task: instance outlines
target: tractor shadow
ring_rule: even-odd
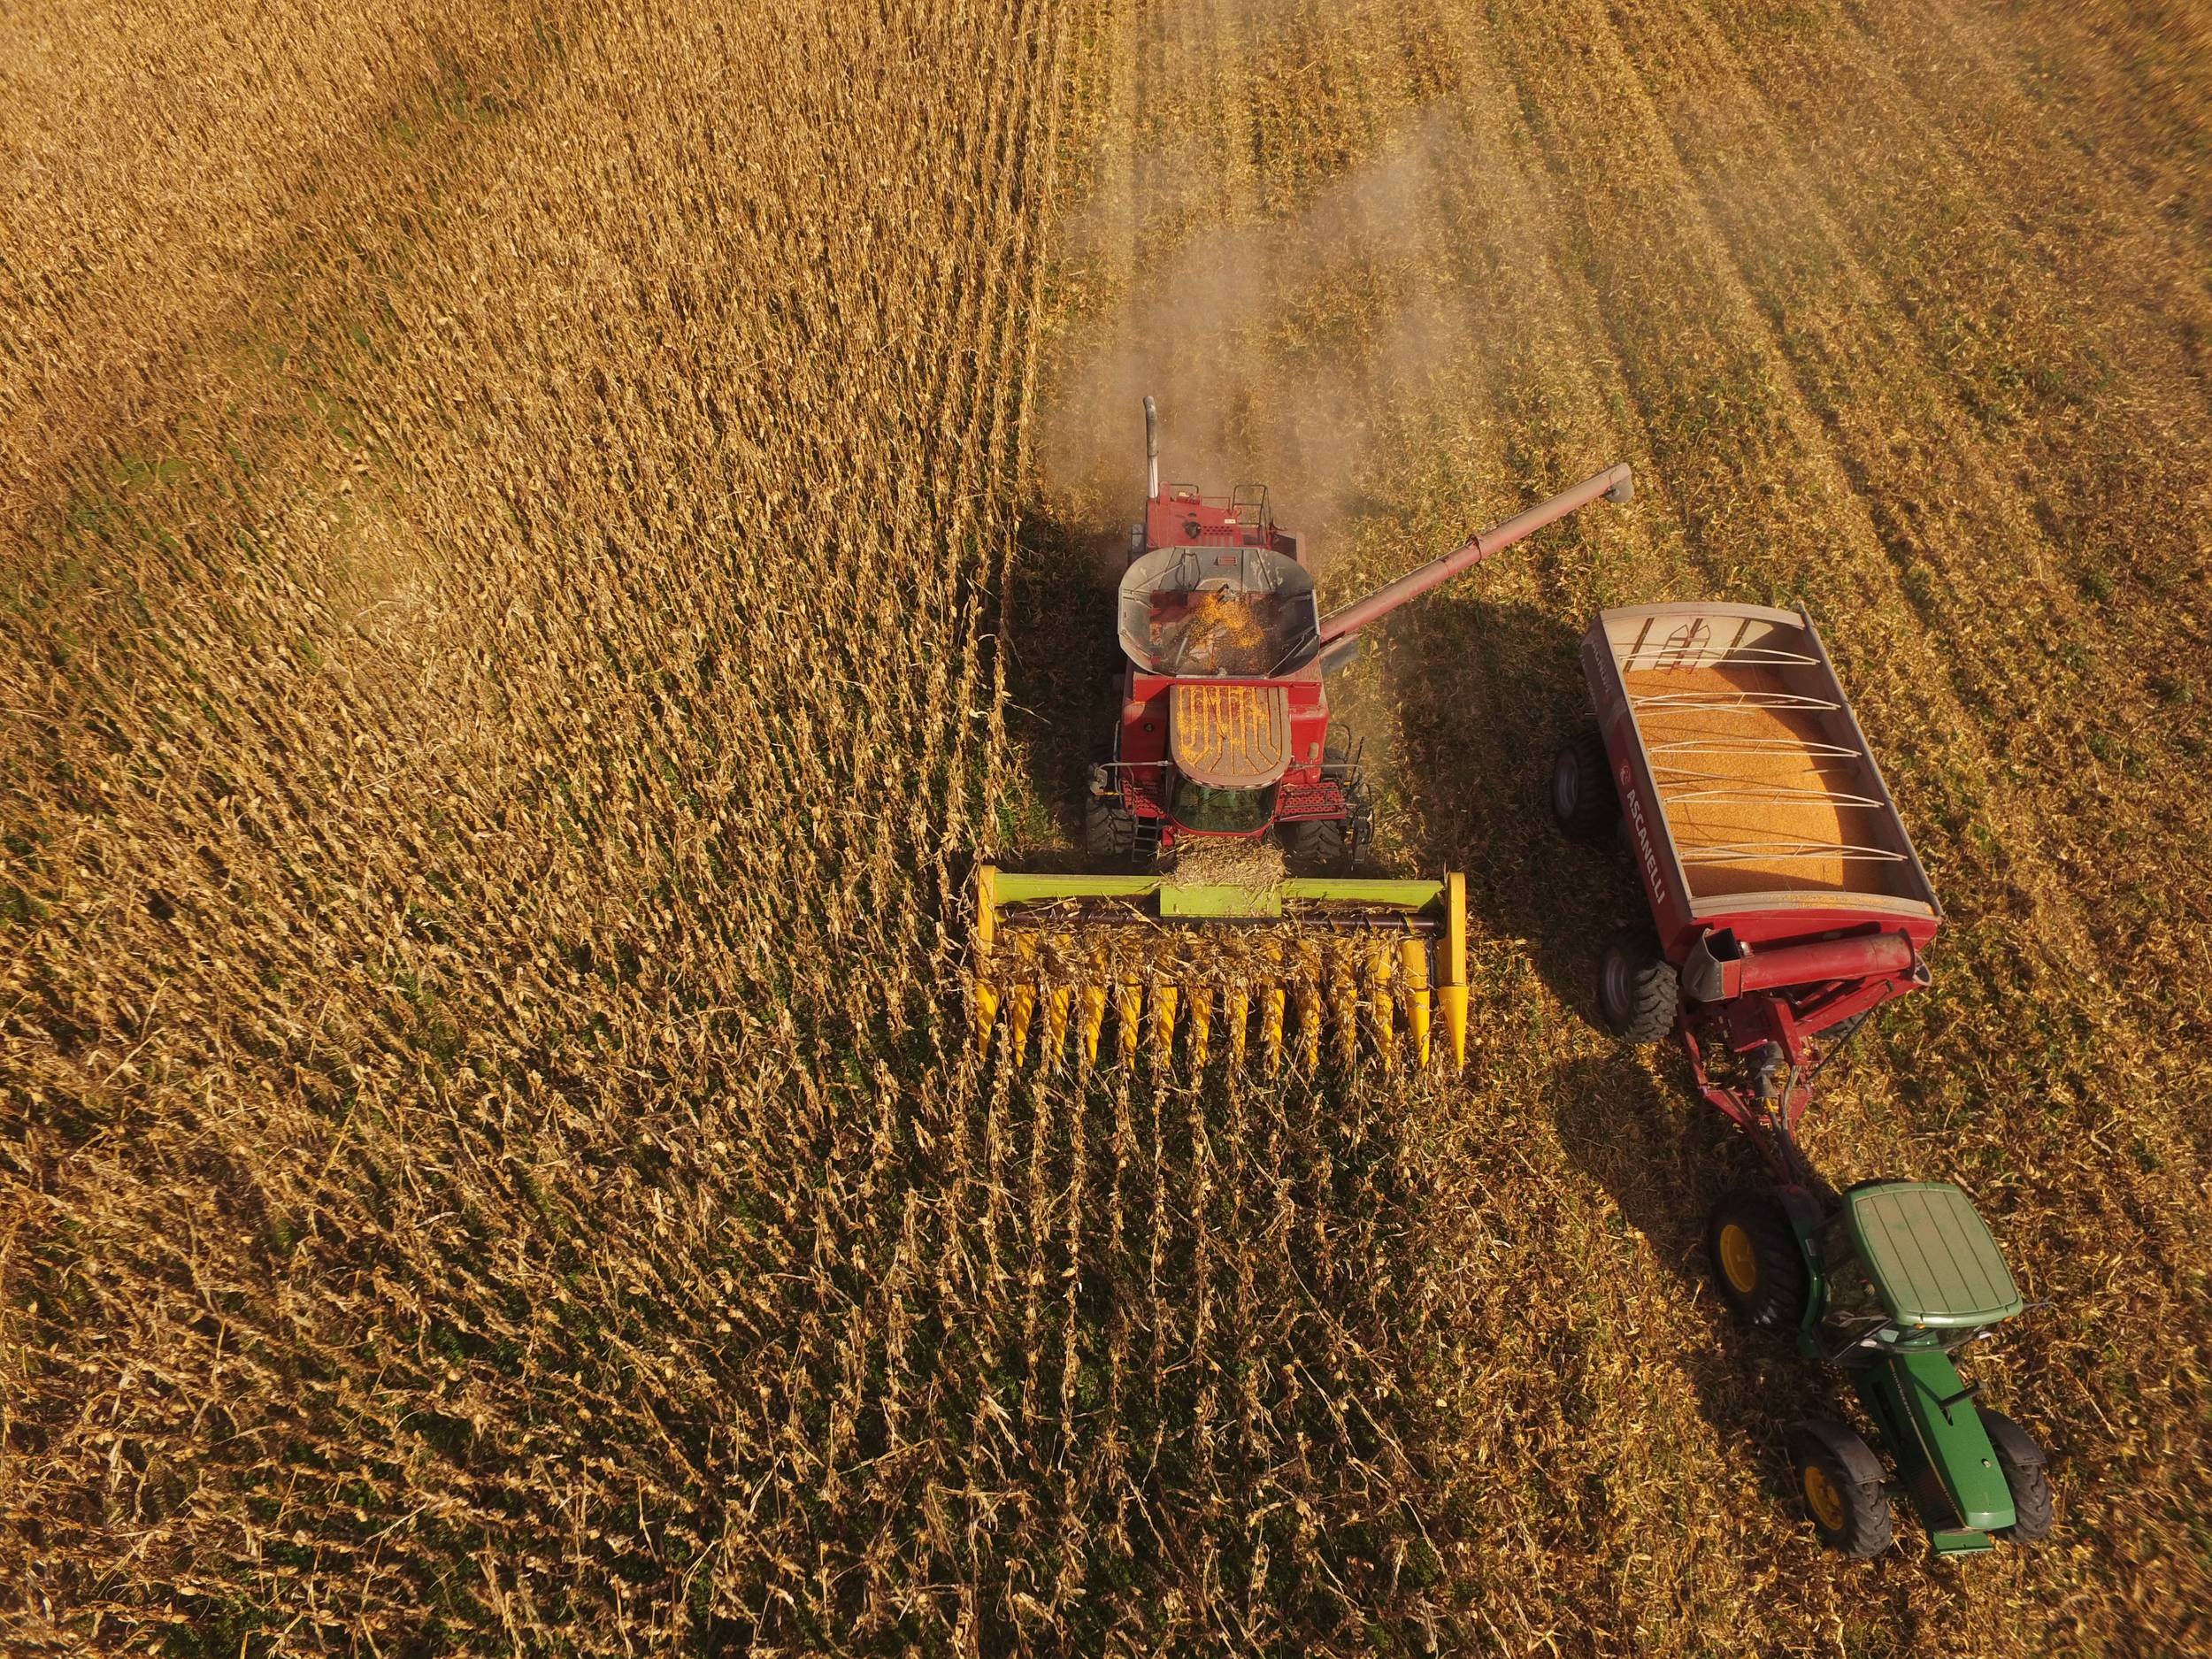
[[[1656,1080],[1625,1047],[1614,1056],[1571,1061],[1555,1074],[1550,1093],[1555,1132],[1568,1161],[1602,1188],[1618,1215],[1668,1271],[1676,1294],[1711,1340],[1667,1356],[1694,1390],[1701,1414],[1731,1453],[1761,1472],[1763,1491],[1780,1525],[1794,1521],[1799,1512],[1784,1440],[1785,1426],[1803,1417],[1849,1417],[1839,1387],[1822,1367],[1798,1356],[1787,1332],[1750,1329],[1734,1317],[1713,1287],[1704,1232],[1710,1208],[1731,1187],[1764,1186],[1772,1179],[1743,1136],[1684,1087],[1670,1087],[1676,1065],[1663,1062],[1663,1080]]]
[[[1467,872],[1471,934],[1524,949],[1540,981],[1572,1017],[1597,1031],[1596,984],[1600,952],[1610,930],[1649,915],[1636,872],[1615,838],[1578,844],[1558,833],[1548,804],[1551,762],[1557,746],[1593,719],[1578,656],[1585,619],[1563,618],[1525,604],[1431,596],[1385,625],[1380,655],[1395,697],[1394,750],[1414,833],[1400,844],[1422,870],[1458,869]],[[1741,1327],[1709,1288],[1703,1233],[1709,1207],[1731,1187],[1766,1185],[1770,1178],[1752,1145],[1694,1094],[1686,1060],[1671,1048],[1641,1052],[1601,1033],[1601,1054],[1562,1063],[1548,1087],[1559,1141],[1569,1161],[1594,1181],[1709,1318],[1712,1344],[1676,1356],[1716,1434],[1759,1467],[1781,1517],[1795,1514],[1781,1430],[1793,1417],[1839,1415],[1819,1370],[1797,1357],[1786,1334]]]

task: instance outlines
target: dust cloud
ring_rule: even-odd
[[[1460,343],[1450,294],[1441,291],[1425,239],[1434,236],[1440,170],[1470,168],[1469,138],[1439,110],[1409,120],[1366,158],[1280,219],[1236,199],[1217,157],[1190,142],[1136,157],[1063,227],[1059,265],[1107,300],[1063,342],[1041,435],[1042,480],[1069,516],[1111,531],[1135,518],[1144,491],[1142,397],[1151,394],[1159,406],[1162,481],[1194,483],[1210,496],[1241,483],[1267,483],[1276,518],[1306,536],[1325,563],[1330,532],[1369,500],[1368,458],[1394,404],[1427,397],[1435,365]]]

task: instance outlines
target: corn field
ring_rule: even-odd
[[[22,1654],[2176,1654],[2212,1649],[2212,1291],[2199,1244],[2212,1165],[2207,764],[2212,35],[2197,11],[2154,0],[973,0],[587,9],[60,0],[0,26],[0,1648]],[[2059,1524],[2046,1545],[1932,1563],[1912,1529],[1871,1564],[1824,1554],[1793,1503],[1782,1425],[1842,1410],[1839,1381],[1724,1317],[1701,1259],[1705,1209],[1756,1168],[1667,1050],[1620,1048],[1589,1020],[1597,943],[1640,902],[1624,864],[1553,836],[1540,794],[1552,745],[1584,718],[1573,642],[1595,608],[1678,596],[1805,605],[1819,622],[1947,912],[1932,984],[1859,1040],[1805,1136],[1824,1171],[1957,1180],[1976,1196],[2035,1307],[1971,1371],[2052,1451]],[[1613,460],[1638,468],[1638,503],[1553,531],[1407,610],[1346,676],[1394,868],[1468,872],[1474,1021],[1467,1070],[1020,1065],[977,1051],[963,994],[972,865],[1071,859],[1083,763],[1110,718],[1114,563],[1140,496],[1142,393],[1159,396],[1176,479],[1267,478],[1337,603]]]

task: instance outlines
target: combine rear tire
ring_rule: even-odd
[[[1649,928],[1629,927],[1618,930],[1608,940],[1601,964],[1598,1005],[1604,1025],[1617,1035],[1632,1042],[1653,1042],[1667,1036],[1675,1025],[1678,985],[1676,971],[1665,959],[1655,933]]]
[[[1620,805],[1601,733],[1594,728],[1585,728],[1558,749],[1555,758],[1550,789],[1551,810],[1562,833],[1575,840],[1596,840],[1612,829],[1620,816]]]
[[[1862,1437],[1844,1425],[1823,1419],[1795,1424],[1789,1433],[1790,1447],[1799,1494],[1823,1541],[1856,1559],[1870,1558],[1888,1548],[1893,1539],[1893,1519],[1879,1462]]]
[[[1739,1317],[1755,1326],[1793,1328],[1802,1320],[1808,1291],[1808,1272],[1786,1211],[1773,1194],[1741,1189],[1726,1194],[1710,1212],[1706,1242],[1717,1291]]]
[[[1983,1408],[1978,1413],[2015,1504],[2016,1522],[2010,1528],[2001,1529],[1997,1535],[2016,1542],[2029,1543],[2039,1540],[2050,1532],[2054,1520],[2054,1505],[2042,1449],[2016,1423],[2001,1414]]]

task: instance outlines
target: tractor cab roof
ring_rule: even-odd
[[[1118,628],[1125,651],[1141,670],[1183,678],[1268,678],[1294,672],[1312,656],[1318,619],[1311,576],[1294,560],[1266,547],[1214,546],[1164,547],[1133,561],[1121,580]]]
[[[1890,1317],[1902,1325],[1936,1328],[1957,1328],[1991,1325],[2017,1315],[2024,1306],[1994,1239],[1964,1193],[1950,1183],[1880,1183],[1856,1187],[1845,1195],[1843,1218],[1856,1253]]]

